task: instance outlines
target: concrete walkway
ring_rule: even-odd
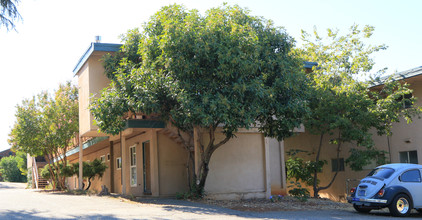
[[[79,196],[42,192],[38,190],[24,189],[26,185],[19,183],[4,183],[0,182],[0,219],[106,219],[363,219],[383,219],[387,218],[398,219],[388,216],[387,212],[377,212],[376,214],[366,215],[359,214],[351,211],[302,211],[280,212],[267,212],[263,213],[251,212],[244,212],[227,209],[219,207],[177,200],[167,199],[146,199],[139,203],[111,197],[87,196]],[[412,217],[420,218],[420,214],[414,214]]]

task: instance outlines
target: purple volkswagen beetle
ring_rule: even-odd
[[[374,209],[379,209],[388,207],[390,212],[393,216],[403,217],[409,215],[411,210],[415,209],[422,212],[422,186],[421,177],[422,165],[414,164],[388,164],[380,166],[371,171],[364,179],[362,179],[357,187],[351,189],[351,196],[347,198],[349,203],[352,203],[354,208],[359,212],[367,213]]]

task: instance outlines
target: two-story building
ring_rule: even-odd
[[[109,168],[101,179],[94,180],[92,189],[99,191],[104,184],[111,192],[141,196],[169,196],[174,195],[178,192],[186,192],[188,188],[187,152],[181,143],[176,130],[166,123],[148,115],[128,115],[125,128],[119,135],[113,136],[98,132],[98,128],[94,123],[89,108],[93,97],[98,97],[101,90],[109,85],[110,81],[105,75],[101,59],[106,53],[116,52],[120,48],[121,44],[92,43],[78,62],[73,72],[78,77],[79,91],[79,122],[80,146],[69,151],[67,155],[71,163],[82,161],[91,161],[97,158],[105,162]],[[205,188],[206,193],[209,197],[225,199],[256,198],[267,198],[272,194],[286,194],[286,181],[284,159],[284,143],[265,137],[255,128],[250,129],[240,129],[236,136],[215,152],[212,157],[209,165],[210,169]],[[78,177],[73,177],[68,179],[69,188],[74,189],[79,187]],[[192,151],[198,152],[197,145]],[[223,138],[222,133],[216,138]]]

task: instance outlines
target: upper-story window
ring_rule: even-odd
[[[403,100],[404,97],[405,101],[403,103],[403,108],[410,108],[412,107],[412,103],[409,99],[413,97],[413,94],[411,93],[407,93],[409,94],[406,94],[398,99],[397,101],[399,101],[399,102]]]

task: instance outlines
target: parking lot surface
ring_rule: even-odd
[[[185,201],[170,199],[142,199],[141,202],[134,202],[124,199],[105,196],[67,195],[67,194],[43,192],[39,190],[25,189],[26,184],[18,183],[8,183],[0,182],[0,219],[112,219],[387,219],[385,218],[398,219],[388,216],[388,210],[377,211],[372,214],[360,214],[353,211],[338,210],[312,211],[305,210],[301,211],[267,212],[244,212],[208,205]],[[422,216],[414,212],[409,219],[416,218],[420,219]]]

